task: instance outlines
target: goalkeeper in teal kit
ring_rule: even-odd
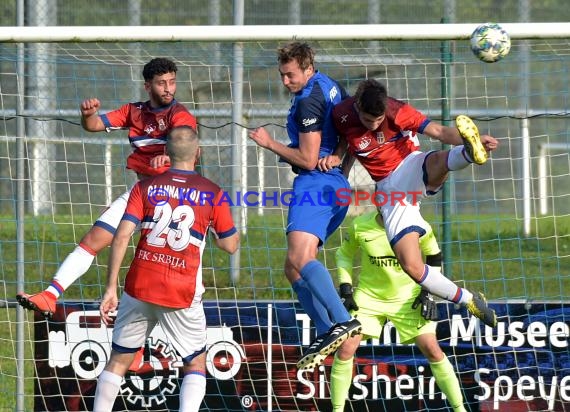
[[[346,307],[362,323],[362,335],[354,336],[345,341],[335,355],[331,373],[331,399],[334,412],[343,411],[352,381],[353,362],[354,356],[362,338],[379,338],[383,326],[387,320],[391,321],[398,331],[401,343],[415,343],[427,359],[437,384],[445,395],[454,412],[466,411],[458,379],[450,362],[441,349],[436,337],[437,308],[430,294],[425,291],[404,272],[395,256],[386,235],[381,215],[376,211],[355,218],[348,228],[348,234],[337,251],[336,256],[341,297]],[[432,266],[441,266],[441,252],[434,234],[431,229],[420,240],[420,246],[427,263]],[[361,256],[361,269],[353,292],[353,274],[354,260],[360,251]]]

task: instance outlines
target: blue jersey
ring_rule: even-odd
[[[310,78],[306,86],[293,97],[292,104],[287,119],[287,131],[291,142],[290,146],[295,148],[299,147],[299,133],[305,133],[321,131],[321,143],[319,153],[319,158],[332,154],[336,148],[338,141],[338,134],[333,125],[331,113],[333,106],[339,103],[348,96],[347,92],[336,81],[321,73],[317,70],[314,75]]]
[[[293,182],[293,190],[296,201],[289,205],[287,232],[300,231],[314,234],[320,240],[319,245],[323,244],[342,222],[348,210],[348,205],[338,202],[339,190],[350,190],[350,184],[339,168],[335,168],[328,172],[322,172],[316,169],[310,170],[300,170],[293,165],[293,171],[299,174]],[[332,108],[348,96],[346,92],[338,83],[327,76],[317,71],[309,80],[306,86],[294,96],[287,120],[287,129],[291,142],[290,147],[299,147],[299,133],[321,132],[321,140],[319,152],[319,158],[332,154],[338,145],[338,134],[332,123]]]

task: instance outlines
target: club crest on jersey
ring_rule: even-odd
[[[164,119],[163,120],[162,118],[158,120],[158,126],[160,131],[162,131],[166,130],[167,127],[166,126]]]
[[[364,136],[358,144],[358,148],[361,150],[366,149],[370,144],[372,140],[369,136]]]
[[[382,131],[376,133],[376,139],[379,144],[383,144],[385,141],[385,137]]]

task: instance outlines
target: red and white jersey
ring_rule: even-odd
[[[353,96],[336,105],[333,109],[333,122],[339,134],[345,138],[348,144],[349,153],[359,160],[375,182],[384,178],[399,165],[404,158],[412,152],[419,150],[419,141],[416,133],[421,133],[430,121],[427,117],[408,104],[393,98],[388,98],[384,121],[376,130],[370,131],[360,122],[358,114],[354,106],[355,100]]]
[[[127,168],[132,170],[139,174],[150,176],[158,175],[168,170],[169,165],[159,168],[150,168],[150,159],[158,155],[164,155],[167,135],[173,127],[188,126],[197,131],[196,119],[183,105],[174,100],[170,105],[158,108],[152,108],[149,102],[128,103],[115,110],[100,116],[107,130],[129,128],[128,136],[133,152],[127,159]]]
[[[236,233],[228,202],[224,200],[224,193],[218,185],[194,172],[170,169],[164,174],[141,180],[132,189],[123,218],[140,225],[141,235],[125,281],[125,292],[140,300],[172,308],[189,308],[193,301],[200,301],[204,288],[202,281],[202,257],[208,231],[212,230],[218,238],[224,238]]]

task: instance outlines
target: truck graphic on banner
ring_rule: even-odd
[[[95,380],[103,370],[110,357],[113,329],[103,323],[98,310],[79,310],[69,313],[65,319],[65,330],[53,330],[48,332],[48,365],[53,368],[71,368],[78,378],[88,380]],[[166,405],[168,396],[177,393],[177,384],[182,366],[182,359],[169,343],[161,327],[157,325],[152,331],[144,346],[138,353],[122,383],[120,391],[128,404],[134,407],[152,408]],[[206,367],[210,376],[219,380],[232,379],[239,371],[246,356],[242,347],[234,340],[231,328],[223,325],[219,327],[208,327],[207,332],[206,355]]]
[[[480,412],[570,411],[570,305],[565,302],[514,302],[490,303],[497,313],[499,322],[496,328],[485,327],[462,308],[442,302],[438,303],[439,319],[437,333],[439,342],[458,374],[467,409]],[[296,302],[204,301],[208,330],[207,359],[208,377],[203,410],[244,411],[281,411],[285,410],[324,411],[331,409],[329,387],[332,356],[314,371],[299,371],[295,364],[316,333],[310,319]],[[52,319],[46,321],[38,314],[36,320],[34,354],[37,374],[35,398],[35,411],[91,411],[98,376],[110,355],[112,329],[102,325],[96,303],[67,303],[59,305]],[[378,338],[361,344],[355,358],[352,383],[347,402],[352,411],[387,410],[446,410],[449,406],[434,380],[429,364],[414,345],[402,345],[393,326],[389,323]],[[168,343],[160,328],[155,328],[124,380],[114,410],[137,410],[160,411],[178,410],[178,396],[181,379],[181,360]]]

